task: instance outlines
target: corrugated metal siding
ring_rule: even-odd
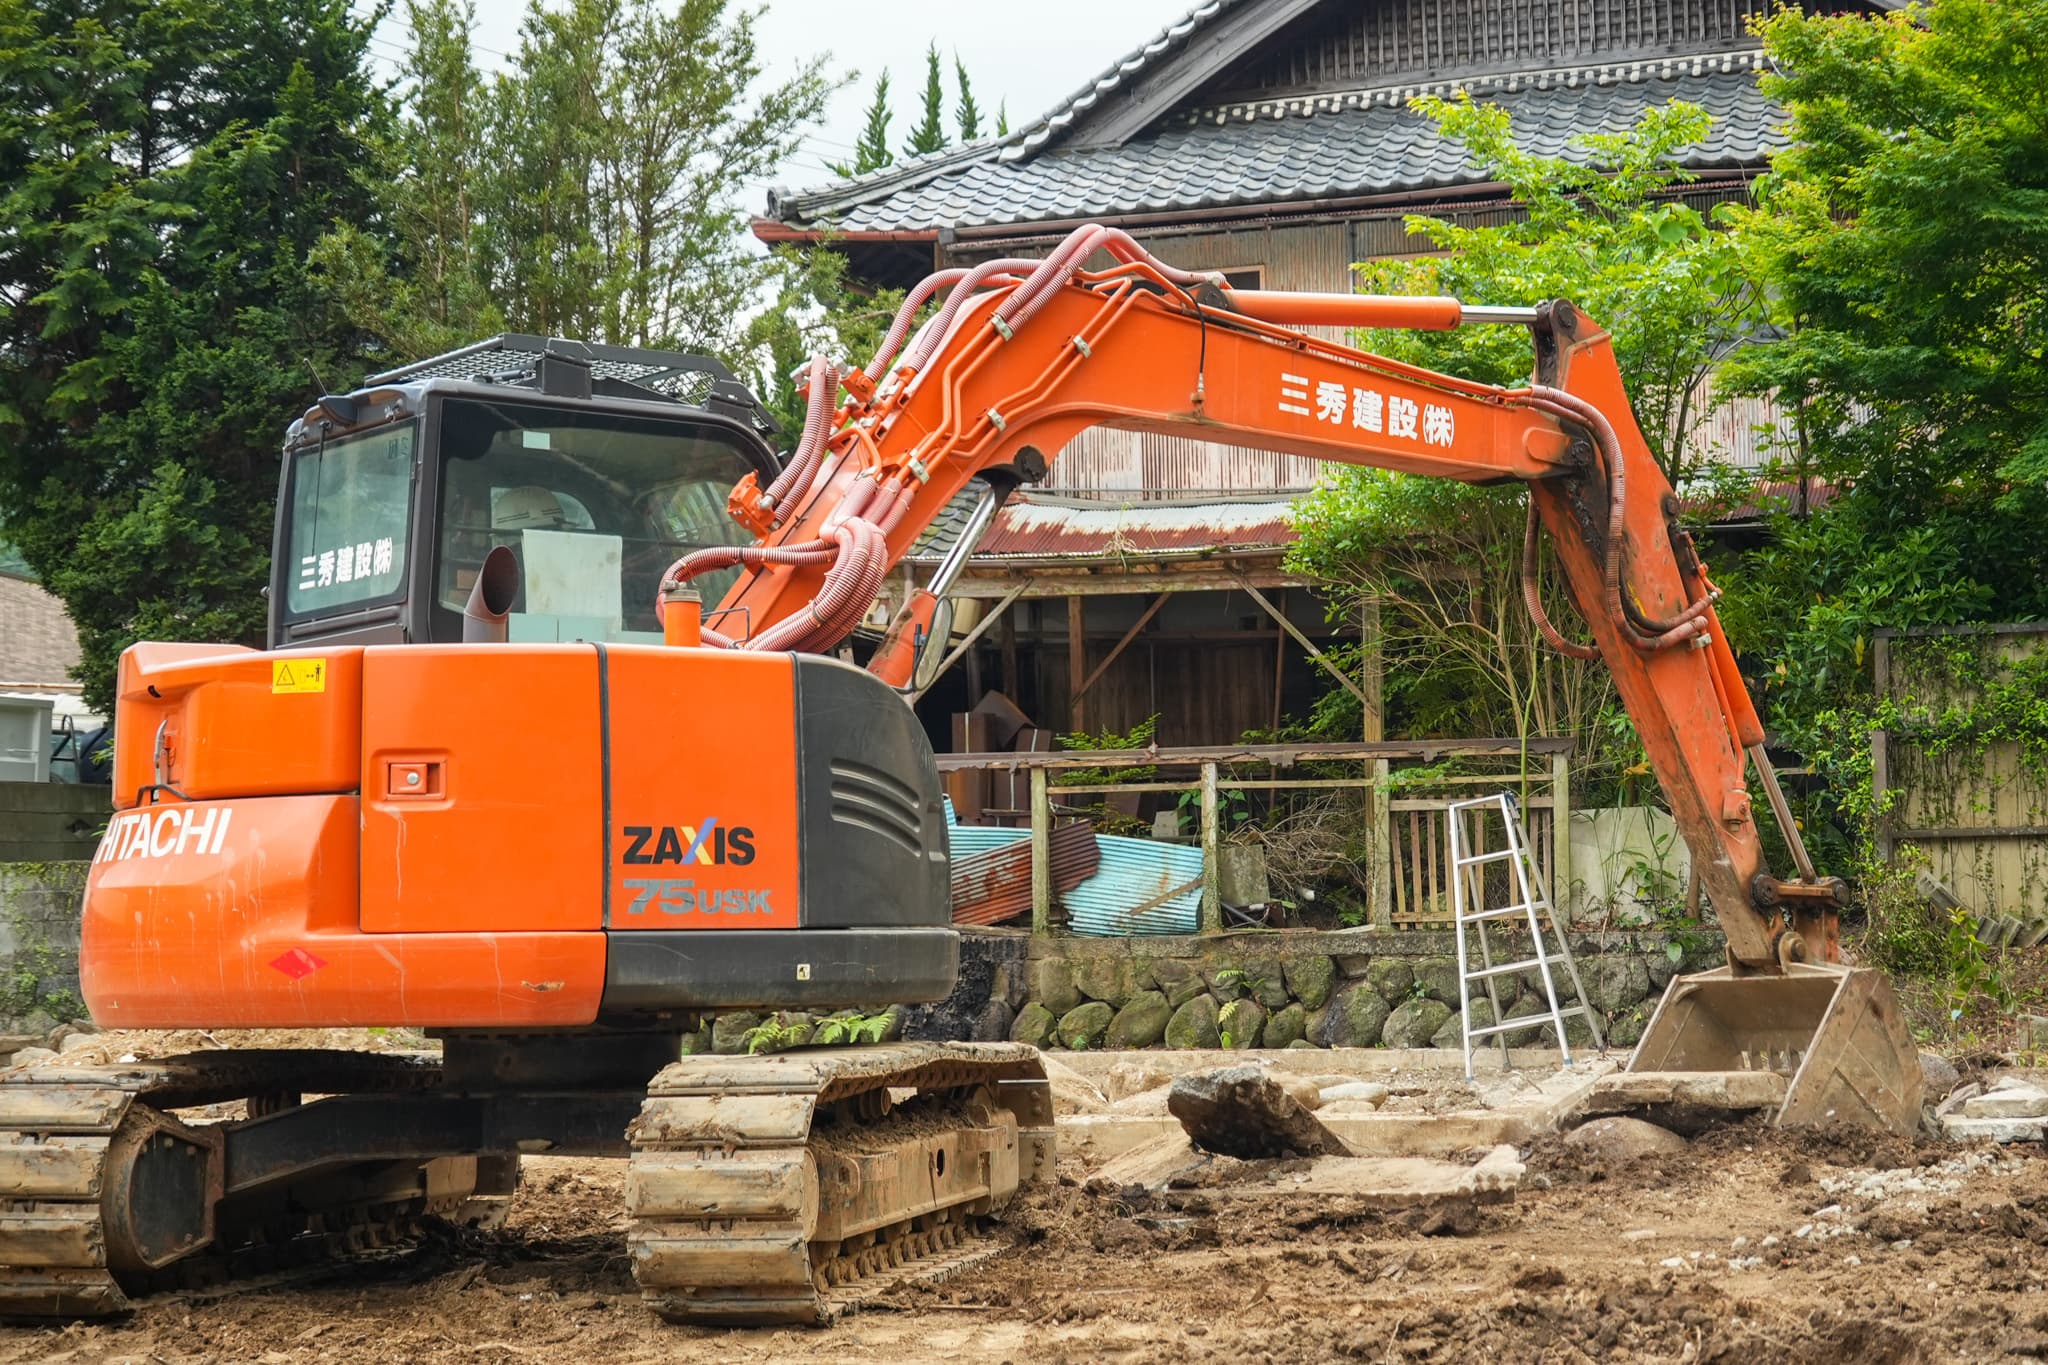
[[[1777,8],[1781,0],[1460,0],[1384,0],[1345,8],[1353,11],[1329,24],[1281,41],[1239,78],[1228,80],[1228,91],[1254,93],[1381,84],[1405,74],[1443,74],[1532,63],[1547,64],[1641,54],[1719,51],[1756,45],[1747,28],[1749,20]]]
[[[1053,463],[1047,485],[1049,491],[1179,497],[1220,492],[1304,490],[1314,486],[1321,465],[1299,456],[1211,444],[1178,437],[1095,428],[1076,437]],[[1329,224],[1202,233],[1135,233],[1143,243],[1173,264],[1190,269],[1262,268],[1265,289],[1346,293],[1352,281],[1349,233],[1345,224]],[[1314,329],[1332,339],[1342,339],[1337,329]]]
[[[1200,885],[1143,910],[1137,909],[1203,876],[1201,849],[1117,836],[1098,836],[1101,856],[1099,871],[1060,896],[1073,932],[1093,936],[1192,934],[1199,928]]]

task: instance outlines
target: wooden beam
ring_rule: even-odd
[[[1204,763],[1200,770],[1200,844],[1202,852],[1202,891],[1200,907],[1200,931],[1206,933],[1221,932],[1222,925],[1219,859],[1220,855],[1218,770],[1216,763]]]
[[[1067,601],[1069,703],[1069,726],[1073,732],[1085,731],[1083,694],[1085,690],[1086,644],[1083,598],[1071,595]]]
[[[1364,703],[1361,738],[1366,741],[1379,741],[1385,739],[1384,726],[1383,657],[1380,603],[1375,599],[1369,599],[1361,605],[1360,626],[1362,653],[1361,699]]]
[[[1014,701],[1018,696],[1020,688],[1020,678],[1018,658],[1018,639],[1014,616],[1005,610],[1002,614],[1000,647],[1001,651],[1003,692]]]
[[[1570,737],[1540,736],[1524,741],[1512,738],[1490,738],[1466,740],[1411,740],[1370,743],[1350,742],[1278,745],[1166,746],[1145,749],[1035,752],[993,752],[935,755],[940,771],[1042,767],[1050,769],[1101,767],[1180,766],[1195,767],[1208,761],[1225,764],[1262,763],[1284,768],[1300,762],[1383,759],[1430,762],[1449,757],[1516,757],[1524,753],[1546,755],[1571,751],[1575,742]]]
[[[1108,654],[1093,670],[1081,684],[1075,696],[1076,701],[1096,683],[1163,606],[1168,599],[1168,594],[1161,593],[1156,595],[1150,604],[1137,620],[1112,647]]]
[[[913,703],[918,700],[975,644],[1021,595],[1021,586],[988,610],[964,639],[949,652],[932,675],[932,682],[910,693],[910,699]]]
[[[1310,657],[1334,677],[1360,701],[1370,715],[1377,711],[1371,700],[1355,681],[1332,663],[1310,638],[1283,615],[1266,596],[1248,581],[1241,581],[1239,585],[1290,635],[1307,651]]]
[[[1286,638],[1282,635],[1276,639],[1276,645],[1273,680],[1273,701],[1270,728],[1277,735],[1282,721],[1285,650]],[[1286,604],[1286,591],[1283,587],[1279,593],[1279,603],[1284,613]]]

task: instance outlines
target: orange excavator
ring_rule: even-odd
[[[898,1277],[952,1271],[1000,1247],[987,1226],[1021,1185],[1049,1176],[1054,1122],[1042,1064],[1027,1046],[902,1042],[757,1055],[681,1055],[710,1012],[762,1008],[818,1012],[942,998],[958,973],[940,789],[929,744],[898,690],[947,643],[937,606],[1003,498],[1089,425],[1171,433],[1480,484],[1528,483],[1527,600],[1554,647],[1608,662],[1729,941],[1726,966],[1673,981],[1631,1063],[1639,1072],[1739,1071],[1776,1087],[1783,1122],[1841,1119],[1903,1130],[1918,1119],[1920,1073],[1885,979],[1838,962],[1839,882],[1815,875],[1779,791],[1706,574],[1633,420],[1606,333],[1567,303],[1489,310],[1450,299],[1250,292],[1161,263],[1118,229],[1083,227],[1047,256],[940,271],[911,292],[878,354],[860,370],[817,357],[801,374],[808,416],[790,457],[777,461],[752,398],[712,361],[664,353],[507,336],[320,398],[286,439],[270,596],[269,648],[138,643],[119,667],[114,816],[89,872],[80,978],[96,1023],[111,1029],[413,1027],[440,1037],[440,1056],[253,1048],[104,1066],[47,1065],[0,1076],[0,1313],[55,1316],[118,1312],[139,1296],[386,1244],[429,1215],[484,1225],[504,1218],[523,1153],[626,1156],[632,1267],[654,1310],[692,1323],[820,1322]],[[1534,343],[1531,382],[1502,389],[1392,362],[1299,329],[1523,326]],[[830,655],[871,612],[885,572],[963,494],[973,512],[933,583],[906,606],[865,671]],[[1546,533],[1590,643],[1544,620],[1535,582]],[[1753,771],[1798,866],[1788,879],[1766,869],[1748,782]]]

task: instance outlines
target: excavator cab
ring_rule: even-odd
[[[680,556],[710,546],[744,543],[748,534],[726,515],[727,491],[745,476],[772,478],[780,466],[770,445],[774,423],[724,366],[703,356],[504,334],[458,351],[374,376],[349,396],[325,396],[292,425],[285,444],[269,601],[270,648],[460,641],[463,612],[486,556],[498,545],[510,550],[518,567],[506,634],[511,642],[661,642],[655,602],[662,573]],[[707,579],[716,594],[738,574],[734,568]]]

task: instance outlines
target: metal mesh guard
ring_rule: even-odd
[[[706,397],[715,381],[733,379],[726,367],[712,358],[692,354],[603,345],[525,334],[502,334],[474,344],[372,376],[366,385],[414,383],[433,378],[515,380],[531,375],[544,354],[590,363],[593,378],[616,378],[690,403]]]

